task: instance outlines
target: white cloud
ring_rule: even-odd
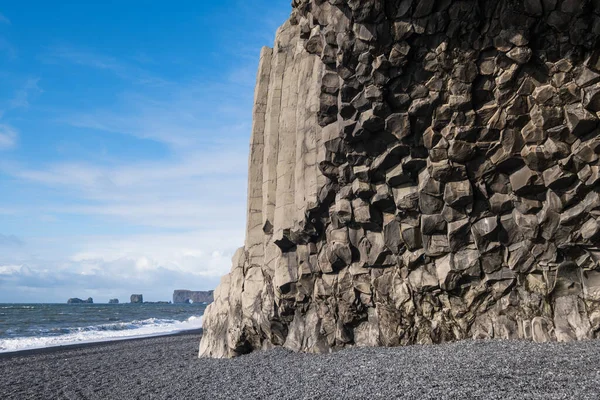
[[[244,243],[246,180],[250,126],[249,116],[236,115],[240,106],[219,104],[218,107],[230,107],[230,119],[218,127],[206,120],[215,113],[201,111],[206,109],[189,90],[174,91],[169,99],[157,101],[149,97],[124,96],[132,106],[90,113],[89,125],[100,124],[98,129],[161,142],[168,153],[155,160],[138,161],[110,160],[106,162],[76,160],[43,164],[35,166],[13,162],[0,163],[0,171],[39,191],[48,190],[59,199],[46,199],[43,204],[24,204],[4,211],[21,215],[37,215],[40,222],[48,214],[61,221],[60,233],[68,220],[90,225],[85,230],[92,233],[98,220],[104,231],[135,230],[159,232],[153,235],[57,236],[37,238],[25,237],[26,246],[0,254],[0,265],[22,265],[27,267],[0,279],[0,301],[16,301],[10,296],[23,296],[28,301],[63,301],[62,297],[117,297],[122,299],[134,292],[143,292],[156,300],[167,300],[174,289],[213,289],[222,275],[229,271],[234,251]]]
[[[17,91],[12,99],[7,102],[7,106],[3,109],[0,109],[0,150],[5,150],[14,148],[16,146],[18,138],[18,131],[13,127],[7,124],[2,124],[1,121],[7,111],[16,109],[29,107],[29,98],[32,93],[37,92],[41,92],[41,90],[38,86],[39,79],[28,79],[22,87]],[[0,50],[1,48],[1,37],[0,39]]]
[[[210,276],[217,277],[222,275],[230,269],[231,258],[237,248],[243,244],[243,234],[239,230],[221,229],[215,225],[213,230],[192,231],[179,234],[134,235],[125,237],[121,236],[111,236],[87,237],[79,243],[80,250],[69,258],[75,264],[87,264],[89,268],[121,262],[126,259],[130,265],[129,273],[145,273],[149,269],[161,268],[201,276]]]
[[[38,169],[28,169],[17,165],[5,166],[4,171],[22,181],[46,186],[57,192],[64,193],[66,200],[54,204],[47,202],[42,210],[44,214],[92,215],[111,218],[134,225],[190,229],[202,227],[234,226],[243,230],[245,215],[247,149],[245,145],[243,150],[219,148],[209,153],[198,150],[184,156],[178,153],[174,160],[110,166],[104,166],[82,163],[57,164]]]
[[[0,124],[0,150],[5,150],[10,149],[16,146],[17,141],[18,137],[18,134],[16,130],[10,126],[5,124]]]
[[[63,301],[72,296],[91,296],[100,301],[113,297],[125,299],[133,292],[143,292],[149,300],[168,300],[174,289],[209,290],[215,288],[221,277],[231,269],[231,258],[243,239],[240,230],[215,229],[176,234],[108,236],[57,237],[52,240],[31,238],[26,245],[35,250],[35,256],[31,256],[28,248],[22,252],[28,254],[23,258],[17,257],[0,265],[0,301],[24,301],[13,297],[27,294],[26,301],[34,301],[39,297],[40,301]],[[67,258],[62,258],[62,251],[55,247],[68,242],[76,250]],[[20,294],[11,291],[18,287]],[[36,288],[35,293],[31,293],[32,288]]]
[[[1,23],[9,25],[11,24],[11,22],[7,17],[0,13],[0,23]]]
[[[6,265],[4,266],[0,265],[0,276],[5,276],[14,275],[20,272],[22,268],[22,266],[12,265]]]

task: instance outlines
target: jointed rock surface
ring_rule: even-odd
[[[215,292],[215,302],[206,310],[200,356],[229,357],[281,345],[294,351],[321,352],[349,346],[394,346],[418,343],[438,343],[470,338],[522,338],[543,342],[596,338],[600,329],[600,137],[597,129],[600,99],[600,0],[543,0],[294,0],[292,17],[279,29],[274,48],[262,50],[256,90],[249,170],[247,241],[233,259],[233,268]]]

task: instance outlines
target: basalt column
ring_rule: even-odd
[[[323,352],[348,346],[393,346],[420,343],[434,343],[471,338],[519,338],[540,341],[564,341],[596,338],[600,329],[600,141],[598,118],[600,107],[600,1],[546,0],[328,0],[294,0],[292,16],[278,31],[274,48],[262,50],[255,94],[254,119],[250,150],[247,234],[245,246],[235,254],[232,272],[223,278],[205,315],[200,356],[229,357],[281,345],[294,351]]]

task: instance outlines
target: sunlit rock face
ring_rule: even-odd
[[[234,257],[232,272],[224,277],[205,315],[200,356],[229,357],[281,345],[294,351],[323,352],[350,346],[393,346],[481,338],[530,339],[541,342],[578,340],[597,337],[600,329],[600,193],[598,114],[600,110],[600,1],[544,0],[421,0],[294,0],[292,17],[279,30],[274,48],[262,50],[256,89],[249,169],[247,241]]]

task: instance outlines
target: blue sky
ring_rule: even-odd
[[[141,1],[25,1],[0,3],[0,198],[0,302],[63,302],[70,297],[94,297],[97,303],[143,291],[148,300],[167,300],[175,288],[212,289],[229,269],[234,250],[244,243],[246,178],[254,82],[261,46],[272,46],[276,29],[290,16],[289,0],[262,0],[180,1],[172,3]]]

